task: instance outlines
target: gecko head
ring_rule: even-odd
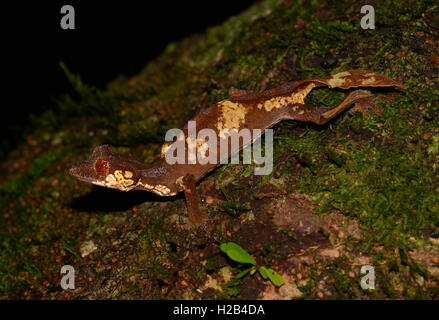
[[[69,174],[81,181],[92,183],[96,185],[127,191],[133,189],[137,184],[140,178],[138,173],[141,168],[142,163],[134,159],[129,156],[118,154],[109,145],[103,145],[95,148],[92,153],[89,159],[72,164],[68,170]]]

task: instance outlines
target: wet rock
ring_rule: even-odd
[[[281,274],[285,282],[284,285],[277,289],[274,285],[268,285],[260,298],[260,299],[265,300],[288,300],[301,297],[303,293],[298,289],[296,283],[292,277],[285,274]]]
[[[90,241],[86,241],[81,244],[80,249],[81,257],[85,257],[89,255],[90,253],[94,252],[97,248],[97,247],[91,239]]]
[[[320,249],[318,252],[319,255],[330,258],[337,258],[341,255],[340,254],[339,250],[335,249],[331,249],[327,248],[325,249]]]

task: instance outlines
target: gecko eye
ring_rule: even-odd
[[[95,170],[98,174],[103,176],[107,176],[109,172],[109,163],[107,160],[99,159],[95,161]]]

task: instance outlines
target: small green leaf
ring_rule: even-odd
[[[249,272],[251,273],[254,270],[252,270],[253,268],[254,267],[250,268],[249,268],[241,272],[234,277],[237,279],[242,278],[244,276]]]
[[[267,269],[266,268],[268,277],[275,286],[279,287],[283,285],[284,284],[284,280],[283,279],[277,272],[272,269],[268,268],[270,269]]]
[[[252,275],[258,270],[254,267],[253,267],[250,272],[250,275]]]
[[[262,266],[262,268],[261,266],[258,270],[260,274],[263,278],[263,279],[267,279],[269,277],[267,268],[266,268]]]
[[[240,263],[246,263],[254,265],[256,265],[256,264],[255,260],[251,257],[249,253],[242,248],[237,244],[232,242],[227,242],[229,243],[224,243],[220,245],[220,249],[225,253],[233,260]]]

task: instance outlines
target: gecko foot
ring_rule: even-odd
[[[208,214],[200,210],[190,215],[189,216],[186,221],[186,224],[184,225],[184,229],[194,231],[207,231],[209,227],[211,220],[208,215]]]
[[[376,99],[377,100],[386,100],[381,97],[377,96],[372,96],[370,97],[362,98],[356,101],[353,108],[347,112],[350,113],[356,113],[354,112],[359,111],[361,112],[363,116],[369,116],[370,112],[368,111],[373,110],[375,114],[380,115],[382,114],[383,110],[383,108],[375,104]]]

